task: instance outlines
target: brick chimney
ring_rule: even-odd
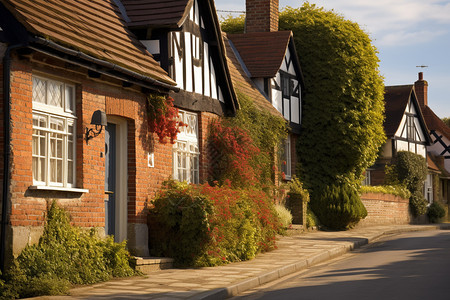
[[[415,91],[418,99],[417,99],[419,103],[422,110],[425,108],[423,107],[428,105],[427,93],[428,87],[428,82],[423,79],[423,72],[419,72],[418,75],[418,79],[414,84]]]
[[[246,20],[245,31],[246,33],[263,32],[269,32],[278,31],[279,0],[246,0]]]

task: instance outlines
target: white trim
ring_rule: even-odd
[[[116,242],[120,242],[127,239],[127,223],[128,201],[128,161],[127,156],[128,152],[127,141],[128,140],[127,133],[127,122],[125,119],[108,115],[107,118],[108,123],[116,124],[116,167],[117,165],[116,173],[116,203],[115,228],[116,232],[114,237]]]
[[[76,188],[60,187],[49,186],[31,185],[33,186],[29,186],[28,189],[33,190],[39,190],[58,191],[70,192],[81,193],[89,193],[89,190],[87,189]]]

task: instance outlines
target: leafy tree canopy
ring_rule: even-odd
[[[237,17],[233,17],[231,14],[221,20],[221,30],[229,34],[242,33],[244,32],[245,20],[245,14],[242,14]]]
[[[379,72],[377,52],[368,35],[356,23],[346,20],[341,15],[317,7],[306,2],[301,8],[286,7],[280,14],[280,30],[292,30],[305,81],[306,93],[303,103],[302,132],[298,149],[300,162],[299,175],[311,191],[333,184],[350,184],[356,187],[360,182],[364,170],[375,162],[379,149],[386,140],[383,127],[384,113],[384,88],[383,79]]]
[[[450,127],[450,117],[445,118],[441,119],[445,122],[443,123],[447,123],[445,124]]]

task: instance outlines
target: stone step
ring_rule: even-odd
[[[175,261],[171,258],[157,257],[135,257],[136,263],[136,269],[144,274],[149,274],[152,272],[160,270],[173,268],[173,261]]]

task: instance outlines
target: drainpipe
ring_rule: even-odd
[[[3,62],[3,91],[4,113],[4,162],[3,183],[2,204],[1,227],[0,254],[0,268],[3,275],[5,270],[6,236],[6,231],[8,224],[8,207],[10,188],[10,131],[10,77],[11,55],[12,50],[26,46],[25,44],[17,44],[13,45],[9,45],[4,55]]]

